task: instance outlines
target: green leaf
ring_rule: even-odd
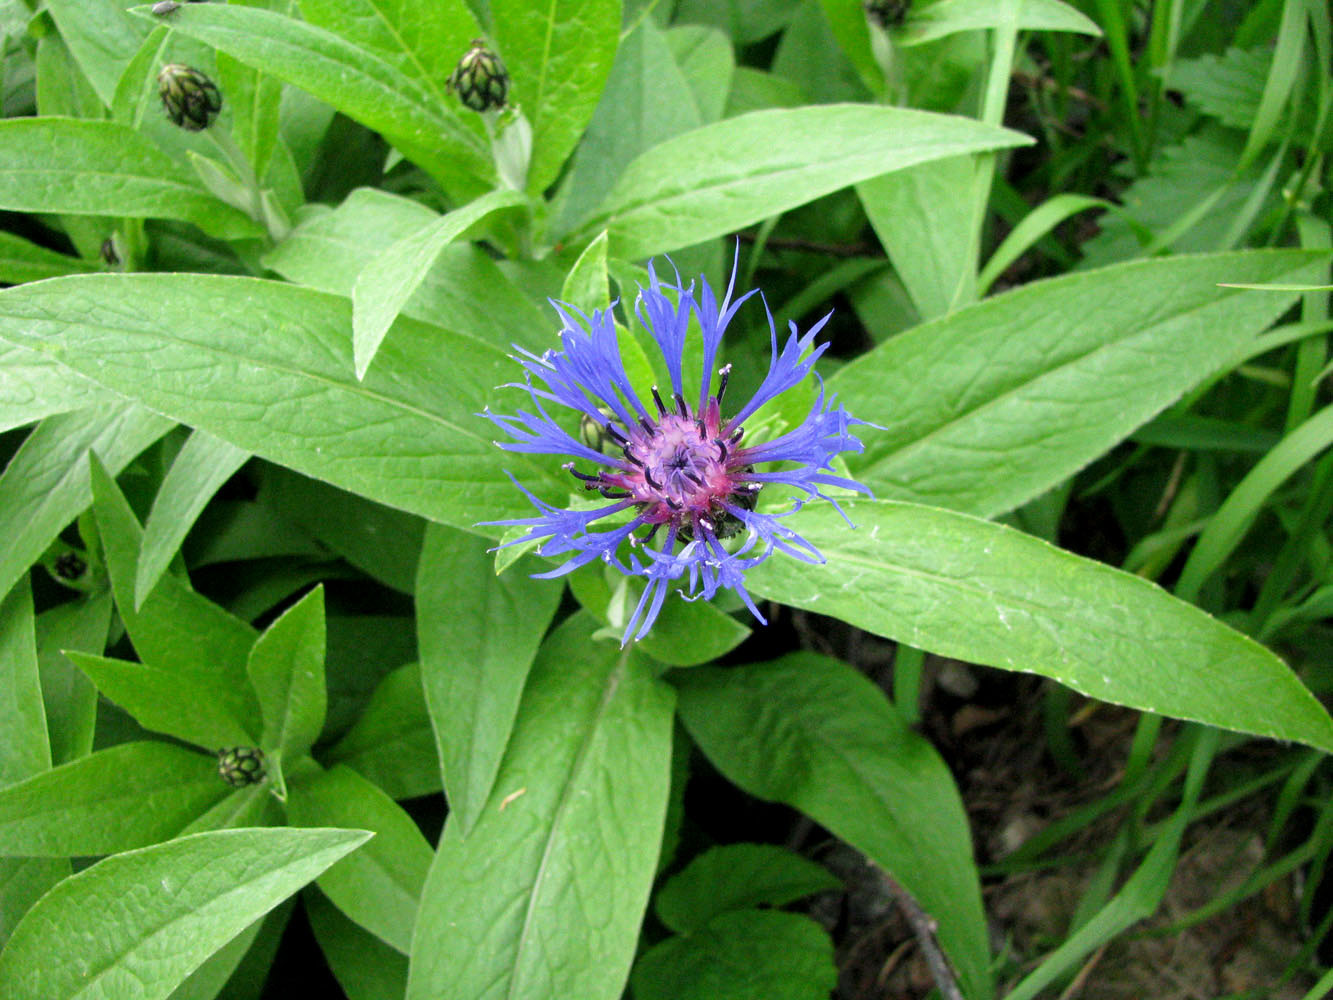
[[[1170,85],[1202,111],[1234,129],[1248,130],[1255,121],[1273,60],[1272,47],[1266,46],[1259,49],[1249,50],[1230,48],[1222,55],[1207,52],[1195,58],[1175,60],[1171,67]]]
[[[45,6],[55,20],[61,38],[68,47],[103,104],[110,108],[123,68],[132,60],[150,29],[127,14],[120,3],[89,5],[81,0],[50,0]]]
[[[445,791],[450,804],[452,824],[466,836],[473,828],[491,794],[534,656],[564,592],[561,584],[529,578],[529,561],[498,577],[491,570],[491,558],[481,540],[434,524],[428,529],[419,564],[416,597],[416,617],[423,686],[434,729]]]
[[[39,668],[53,763],[61,764],[89,754],[93,744],[97,706],[97,691],[89,680],[69,662],[64,652],[72,650],[99,655],[105,648],[111,621],[112,601],[110,593],[103,592],[44,611],[37,619]]]
[[[163,575],[140,607],[135,609],[133,590],[142,532],[133,511],[102,463],[94,457],[91,465],[94,506],[118,611],[140,660],[166,670],[213,678],[213,684],[229,692],[228,699],[240,719],[254,718],[257,710],[245,673],[245,665],[256,636],[255,630],[197,593],[184,582],[171,575]]]
[[[907,21],[895,35],[895,43],[902,45],[919,44],[962,31],[1004,27],[1010,23],[1007,5],[989,0],[936,0],[935,3],[915,4]],[[1074,7],[1059,0],[1023,0],[1016,5],[1017,29],[1063,31],[1096,36],[1103,34],[1097,24]]]
[[[333,764],[345,764],[375,784],[393,799],[413,798],[441,791],[443,787],[433,730],[425,702],[419,665],[412,662],[387,674],[369,698],[362,713],[350,730],[322,758]]]
[[[728,96],[736,69],[734,53],[731,42],[722,32],[698,24],[677,24],[668,29],[664,36],[675,61],[690,87],[692,102],[698,110],[700,123],[714,122],[724,117]]]
[[[15,345],[0,345],[0,431],[9,430],[53,415],[87,408],[95,405],[112,406],[119,402],[118,397],[66,368],[49,356]]]
[[[480,30],[472,13],[462,0],[301,0],[300,9],[303,20],[335,33],[363,49],[372,50],[427,91],[440,109],[448,114],[456,105],[447,95],[447,81],[455,66]]]
[[[345,299],[276,282],[219,276],[135,274],[64,278],[0,291],[0,338],[52,353],[79,372],[252,453],[384,503],[464,528],[531,508],[502,470],[507,467],[536,494],[567,494],[551,466],[494,448],[490,424],[477,417],[499,384],[515,376],[514,363],[498,348],[438,328],[401,319],[363,383],[352,375],[349,304]],[[141,359],[152,354],[157,362],[147,369]]]
[[[7,785],[50,769],[52,761],[50,744],[45,719],[39,669],[32,598],[27,581],[22,581],[0,603],[0,730],[6,737],[0,744],[0,786]]]
[[[632,978],[634,1000],[827,1000],[838,983],[832,943],[826,931],[808,917],[784,912],[750,910],[722,915],[692,935],[672,937],[654,946],[639,959]]]
[[[562,226],[571,225],[594,210],[621,173],[635,157],[664,140],[704,124],[687,79],[672,54],[664,32],[646,17],[621,43],[601,97],[573,161],[568,179],[563,183],[553,215]]]
[[[670,691],[627,651],[591,639],[595,623],[577,614],[545,643],[526,689],[514,734],[484,813],[466,838],[453,816],[447,822],[423,895],[413,943],[407,1000],[446,996],[615,1000],[622,994],[655,870],[667,800],[673,701]]]
[[[453,114],[431,93],[382,54],[319,27],[265,10],[234,5],[186,4],[172,14],[173,29],[204,42],[253,67],[304,90],[371,129],[378,131],[406,156],[432,174],[455,200],[467,201],[487,191],[495,174],[480,124]],[[134,10],[147,16],[148,7]]]
[[[320,734],[326,713],[324,664],[326,639],[323,586],[317,586],[299,602],[283,613],[256,641],[249,657],[247,672],[258,698],[263,720],[261,744],[265,749],[279,752],[283,761],[294,762],[309,751]]]
[[[852,531],[835,511],[823,505],[808,507],[790,525],[819,548],[828,562],[817,567],[775,557],[751,574],[752,590],[774,600],[837,617],[882,636],[960,660],[1045,675],[1094,698],[1215,726],[1333,749],[1333,721],[1291,671],[1269,650],[1146,580],[1063,551],[1013,529],[949,511],[889,501],[842,503],[857,528]]]
[[[848,459],[852,474],[880,496],[940,505],[987,517],[1005,512],[1042,493],[1095,459],[1211,373],[1230,364],[1231,354],[1289,307],[1294,295],[1221,289],[1216,283],[1226,280],[1268,280],[1309,274],[1328,254],[1283,250],[1153,259],[1034,283],[961,310],[890,339],[838,371],[827,384],[856,418],[880,425],[885,430],[857,429],[866,451]]]
[[[552,183],[591,119],[615,57],[621,23],[621,0],[491,0],[492,22],[497,45],[512,78],[510,102],[522,108],[532,127],[532,151],[527,187],[530,193],[540,193]]]
[[[580,225],[581,236],[565,240],[576,244],[604,228],[610,232],[612,256],[629,259],[651,256],[719,236],[872,177],[925,162],[968,153],[1026,144],[1030,141],[1019,134],[964,119],[907,109],[848,104],[754,112],[708,125],[674,137],[644,152],[626,168],[595,214]]]
[[[770,663],[728,669],[702,668],[672,675],[679,691],[681,718],[701,749],[727,778],[755,796],[792,805],[856,848],[898,880],[937,923],[940,944],[955,966],[966,996],[991,996],[988,936],[966,816],[949,772],[929,743],[908,728],[877,687],[845,664],[814,653],[795,653]]]
[[[336,767],[309,780],[301,779],[291,787],[287,808],[290,824],[302,827],[354,825],[374,832],[376,838],[362,849],[330,868],[318,881],[319,888],[349,918],[405,954],[410,948],[420,895],[433,856],[431,848],[412,819],[377,787],[346,767]]]
[[[71,870],[69,862],[63,858],[16,858],[0,857],[0,950],[2,948],[20,919],[38,899],[63,879],[69,876]]]
[[[353,310],[353,354],[357,379],[363,379],[370,363],[396,317],[421,283],[444,248],[497,210],[523,205],[527,200],[521,192],[500,190],[489,193],[462,207],[437,218],[369,260],[358,277],[352,292]]]
[[[266,467],[263,472],[259,501],[261,505],[301,528],[320,543],[372,578],[402,593],[412,594],[425,525],[421,519],[278,467]]]
[[[18,211],[172,219],[193,223],[210,235],[224,239],[260,236],[259,228],[241,212],[217,200],[204,187],[131,127],[117,122],[48,117],[0,120],[0,208]]]
[[[215,759],[162,742],[130,742],[102,750],[0,790],[0,855],[46,857],[107,854],[132,849],[174,837],[197,815],[225,797],[231,789],[218,777]]]
[[[316,939],[331,971],[350,1000],[384,1000],[405,995],[409,963],[405,957],[343,916],[322,893],[306,891],[302,897],[305,911]]]
[[[91,498],[88,476],[88,455],[95,450],[115,473],[168,430],[172,424],[129,403],[119,402],[96,405],[80,411],[47,417],[25,440],[0,476],[0,536],[6,543],[0,550],[0,593],[6,593],[46,549],[50,542],[89,505]]]
[[[145,728],[172,736],[208,750],[235,745],[252,745],[256,738],[247,725],[248,693],[231,689],[214,671],[194,669],[179,665],[171,669],[70,651],[68,657],[92,682],[104,696],[121,707]]]
[[[973,156],[941,160],[874,178],[857,185],[857,194],[876,233],[889,255],[894,267],[923,318],[933,318],[975,301],[977,293],[973,246],[975,238],[973,215],[974,187],[979,167]]]
[[[145,525],[136,573],[134,592],[135,607],[140,608],[164,572],[200,513],[217,491],[249,458],[249,454],[203,431],[195,430],[181,448],[157,493]]]
[[[350,297],[356,280],[369,257],[380,253],[438,217],[422,204],[375,189],[358,188],[336,210],[309,213],[286,240],[264,256],[264,264],[292,282]],[[468,243],[447,246],[403,309],[403,314],[434,323],[447,316],[451,328],[507,350],[515,343],[539,352],[551,341],[552,322],[535,308],[484,250]]]
[[[822,866],[792,851],[770,844],[737,843],[715,847],[698,856],[680,872],[668,880],[655,897],[654,909],[662,923],[674,931],[687,934],[700,929],[715,917],[728,912],[762,906],[779,907],[817,892],[839,889],[843,883]]]
[[[15,1000],[61,1000],[87,996],[164,998],[211,954],[284,899],[369,838],[364,831],[268,829],[203,833],[110,858],[61,883],[23,918],[0,959],[0,993]],[[51,941],[66,942],[64,947],[52,950]]]
[[[0,232],[0,283],[17,284],[71,274],[92,272],[99,269],[96,265],[76,257],[46,249],[16,235],[6,232]]]

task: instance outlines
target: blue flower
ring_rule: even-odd
[[[611,502],[591,509],[563,510],[544,502],[516,483],[537,509],[535,517],[487,523],[527,527],[527,534],[507,544],[540,541],[540,555],[567,557],[558,568],[537,576],[557,577],[598,559],[648,583],[621,640],[646,636],[673,584],[689,599],[710,599],[722,588],[734,589],[759,621],[767,623],[744,586],[744,574],[777,550],[811,564],[825,561],[816,548],[782,522],[810,498],[832,500],[821,488],[835,487],[870,493],[861,483],[833,474],[831,463],[837,454],[863,450],[849,428],[861,424],[822,391],[802,424],[774,439],[747,445],[743,423],[762,406],[806,379],[828,344],[813,345],[828,316],[800,336],[794,323],[781,350],[770,313],[771,358],[769,370],[753,396],[728,418],[722,411],[731,365],[720,368],[714,393],[711,373],[726,326],[753,291],[732,302],[735,270],[720,305],[706,279],[697,298],[693,285],[663,283],[649,263],[649,288],[640,288],[633,312],[661,349],[671,383],[670,400],[654,385],[650,409],[633,389],[621,359],[612,311],[594,311],[591,318],[571,306],[552,302],[562,322],[561,347],[538,356],[519,348],[527,392],[533,408],[513,415],[483,413],[513,439],[497,445],[512,451],[573,457],[563,466],[588,490]],[[682,369],[685,342],[693,315],[703,337],[702,378],[688,384]],[[782,484],[801,493],[784,512],[756,511],[757,495],[768,484]],[[578,438],[559,425],[546,408],[549,402],[578,413],[583,431]],[[593,529],[606,518],[608,527]]]

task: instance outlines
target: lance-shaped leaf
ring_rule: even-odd
[[[950,511],[890,501],[842,503],[857,528],[853,530],[827,505],[810,506],[789,523],[819,548],[828,561],[816,567],[774,557],[750,575],[752,590],[772,599],[836,617],[880,635],[953,658],[1046,676],[1090,696],[1147,711],[1333,750],[1333,721],[1300,681],[1271,651],[1144,579],[1061,550],[1011,528]]]
[[[620,0],[493,0],[492,13],[497,42],[512,77],[511,102],[521,107],[532,125],[532,154],[528,176],[528,190],[537,194],[551,184],[591,118],[616,55],[622,21]]]
[[[71,274],[92,272],[98,270],[98,265],[79,258],[50,250],[10,233],[0,231],[0,282],[15,284]]]
[[[361,379],[393,322],[421,283],[444,248],[497,210],[524,204],[527,198],[520,192],[503,190],[489,193],[462,207],[439,217],[371,259],[357,278],[352,294],[353,306],[353,352],[356,376]]]
[[[350,303],[344,298],[267,280],[199,275],[89,275],[27,285],[0,292],[0,338],[52,354],[99,383],[142,400],[151,408],[218,436],[249,452],[387,504],[468,530],[481,521],[526,514],[531,508],[506,475],[506,468],[538,494],[557,498],[569,492],[549,465],[495,449],[492,426],[477,416],[496,392],[495,387],[513,376],[513,363],[500,348],[414,320],[400,319],[363,382],[352,373]],[[141,360],[151,354],[156,362],[149,368]]]
[[[52,540],[87,507],[92,497],[89,482],[89,455],[95,451],[114,472],[118,472],[145,448],[172,427],[170,422],[127,402],[109,400],[78,411],[47,417],[24,441],[0,476],[0,535],[6,542],[0,549],[0,593],[7,592],[18,578],[40,557]]]
[[[0,345],[0,432],[40,420],[50,415],[70,412],[97,404],[115,404],[117,397],[60,364],[51,357],[13,345]]]
[[[864,429],[865,453],[848,458],[853,474],[879,495],[992,516],[1022,504],[1076,472],[1216,370],[1233,362],[1233,353],[1288,308],[1296,293],[1247,291],[1217,287],[1220,281],[1285,281],[1310,276],[1327,252],[1260,251],[1150,259],[1033,283],[917,327],[864,354],[829,379],[828,387],[857,418],[880,425],[884,431]]]
[[[0,960],[0,994],[12,1000],[71,1000],[95,997],[165,998],[185,977],[246,927],[370,837],[364,830],[298,829],[237,830],[203,833],[109,858],[63,882],[36,905],[20,923]]]
[[[564,589],[559,584],[531,579],[529,563],[496,577],[492,558],[482,541],[446,527],[433,526],[428,529],[419,564],[416,599],[418,640],[421,657],[421,679],[436,738],[444,786],[450,803],[452,823],[467,835],[487,802],[511,732],[529,670]]]
[[[248,453],[204,431],[195,431],[177,455],[159,489],[146,522],[137,566],[134,590],[135,607],[140,607],[164,572],[198,516],[216,492],[249,458]]]
[[[679,689],[681,717],[697,743],[724,775],[753,795],[797,807],[892,874],[937,922],[940,943],[955,965],[966,996],[991,996],[987,930],[965,812],[946,766],[928,742],[909,729],[876,686],[845,664],[814,653],[796,653],[774,662],[731,669],[701,668],[673,675]]]
[[[215,759],[170,744],[158,742],[130,742],[102,750],[0,790],[0,854],[11,856],[55,857],[100,855],[136,848],[175,836],[201,813],[223,799],[231,790],[218,775]]]
[[[935,159],[1025,144],[1028,140],[1020,134],[963,118],[899,108],[847,104],[751,112],[681,134],[647,150],[630,163],[596,212],[565,243],[580,245],[604,228],[610,232],[612,256],[630,259],[661,253],[728,233],[871,177]]]
[[[238,210],[219,201],[194,178],[132,128],[117,122],[46,117],[0,120],[0,208],[18,211],[172,219],[193,223],[209,234],[222,239],[260,236],[259,227]]]
[[[990,0],[937,0],[932,3],[918,3],[901,30],[895,34],[895,42],[904,45],[918,44],[961,31],[997,28],[1016,21],[1017,28],[1024,30],[1063,31],[1096,36],[1102,33],[1098,25],[1074,7],[1059,0],[1023,0],[1012,6]]]
[[[293,826],[312,827],[335,825],[362,828],[375,832],[374,842],[330,868],[318,881],[319,887],[344,914],[404,954],[409,951],[421,892],[434,853],[412,818],[375,786],[347,767],[337,767],[308,779],[301,778],[292,785],[287,806],[289,821]]]
[[[628,651],[593,641],[594,621],[578,614],[553,634],[544,646],[525,691],[514,734],[483,816],[465,837],[452,817],[447,824],[424,890],[412,948],[408,1000],[455,996],[481,1000],[577,997],[581,1000],[615,1000],[622,995],[656,867],[669,781],[673,693]]]
[[[293,763],[307,753],[318,737],[324,722],[327,703],[324,667],[326,637],[323,589],[320,585],[285,612],[259,637],[250,653],[247,672],[258,698],[263,724],[261,743],[266,749],[279,752],[283,761]]]

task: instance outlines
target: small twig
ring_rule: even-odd
[[[937,924],[902,886],[887,873],[883,873],[883,877],[911,927],[925,958],[942,1000],[965,1000],[946,958],[939,946],[936,937]]]
[[[1110,943],[1109,941],[1101,945],[1084,965],[1069,985],[1061,994],[1059,1000],[1073,1000],[1082,989],[1092,971],[1100,961]]]

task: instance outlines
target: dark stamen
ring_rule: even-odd
[[[607,499],[617,500],[630,498],[631,494],[625,491],[611,488],[603,485],[599,490],[600,494]]]
[[[713,441],[713,442],[719,451],[719,461],[726,463],[728,456],[728,450],[724,442],[720,438]]]
[[[697,487],[702,487],[704,484],[702,479],[697,475],[690,471],[682,470],[680,474],[687,480]]]
[[[726,390],[732,367],[729,363],[719,370],[719,383],[717,392],[715,397],[718,403],[721,404]]]
[[[651,542],[658,532],[662,524],[653,524],[647,535],[640,540],[642,544],[646,545]]]
[[[606,433],[621,445],[628,444],[628,438],[618,430],[613,423],[608,422],[605,426]]]
[[[660,394],[658,387],[654,385],[650,388],[655,403],[658,410],[659,416],[666,416],[667,410]]]
[[[655,434],[655,426],[645,418],[641,418],[639,422],[645,433],[651,436]]]
[[[627,445],[622,450],[627,461],[640,468],[643,468],[643,464],[641,460],[637,458]]]
[[[678,412],[681,417],[688,417],[690,412],[687,404],[681,393],[677,392],[674,397]]]
[[[595,483],[600,482],[600,475],[591,475],[581,472],[574,467],[573,463],[566,463],[562,467],[579,480],[589,483]]]
[[[740,428],[732,434],[728,440],[733,446],[739,443],[744,434],[744,429]]]
[[[650,486],[659,491],[663,489],[662,484],[654,479],[652,473],[647,467],[643,467],[643,476]]]

